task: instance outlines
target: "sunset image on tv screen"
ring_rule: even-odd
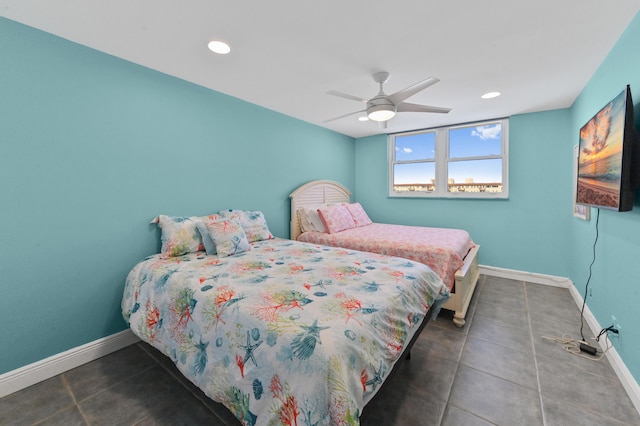
[[[625,92],[622,92],[601,110],[580,129],[577,193],[576,203],[614,208],[618,208],[619,204],[621,175],[622,171],[622,155],[625,112]]]

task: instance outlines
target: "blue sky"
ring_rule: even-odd
[[[459,128],[450,130],[450,158],[479,157],[491,155],[501,155],[501,124],[491,124],[490,125]],[[474,182],[500,182],[502,178],[502,162],[498,159],[485,159],[454,162],[449,162],[448,178],[452,178],[457,182],[464,182],[468,178],[473,178]],[[395,149],[396,161],[435,159],[435,132],[430,132],[403,136],[397,136],[395,140]],[[395,166],[395,183],[412,183],[427,182],[435,177],[435,170],[434,163],[420,163],[416,164],[399,165]]]

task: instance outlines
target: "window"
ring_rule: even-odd
[[[434,197],[457,198],[508,198],[508,119],[490,121],[389,135],[389,195],[393,197]]]

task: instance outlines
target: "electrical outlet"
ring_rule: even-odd
[[[620,337],[621,331],[622,329],[618,321],[614,315],[611,315],[612,324],[613,328],[617,329],[618,331],[618,333],[610,333],[609,336],[612,337]]]

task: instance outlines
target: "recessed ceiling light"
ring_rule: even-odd
[[[220,54],[228,54],[231,50],[229,45],[228,44],[221,41],[212,41],[208,43],[208,47],[212,52]]]
[[[483,99],[489,99],[497,97],[501,95],[501,93],[499,92],[489,92],[484,94],[480,97]]]

